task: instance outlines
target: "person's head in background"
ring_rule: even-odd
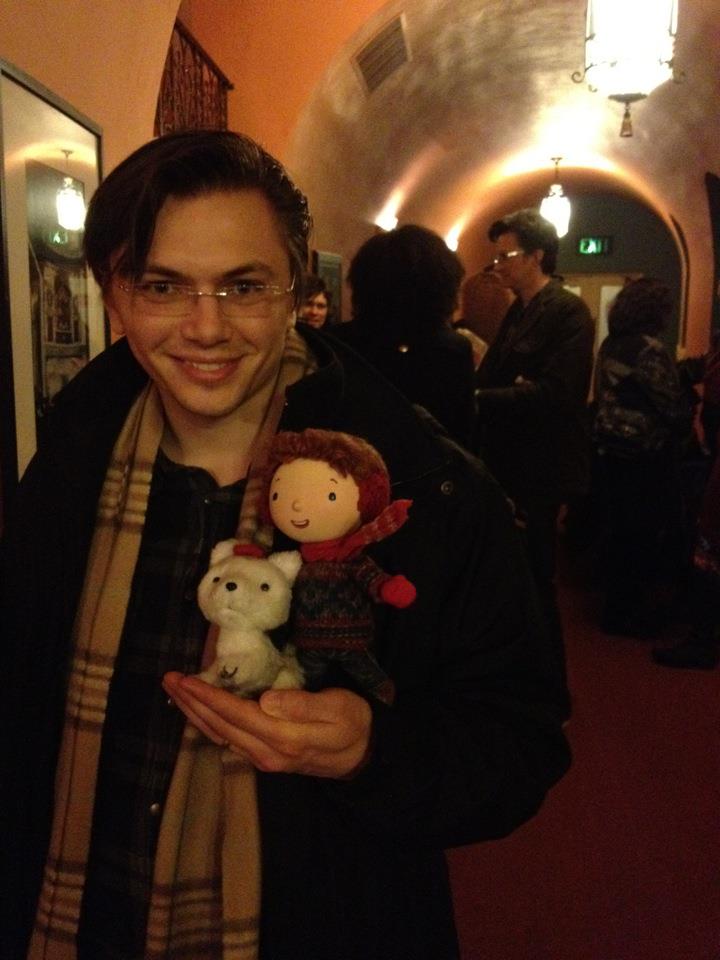
[[[608,315],[608,329],[611,336],[631,334],[641,334],[656,337],[666,328],[673,306],[673,299],[669,286],[662,281],[648,277],[643,277],[627,283],[619,292],[612,303]]]
[[[526,303],[547,283],[556,270],[559,242],[555,227],[534,209],[526,208],[506,216],[494,222],[489,228],[488,237],[495,247],[494,268],[502,283]]]
[[[309,274],[304,277],[302,291],[302,299],[298,311],[298,319],[315,328],[320,328],[327,322],[331,303],[331,297],[323,279],[317,276]]]
[[[498,330],[514,298],[512,291],[502,283],[491,264],[482,270],[466,278],[461,291],[461,313],[462,323],[489,344],[494,340]]]
[[[380,338],[411,341],[422,337],[426,331],[449,325],[458,303],[459,290],[464,274],[464,269],[458,257],[438,234],[421,226],[406,225],[388,232],[375,235],[363,244],[353,258],[349,268],[348,279],[352,292],[353,323],[367,333]]]

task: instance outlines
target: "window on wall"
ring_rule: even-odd
[[[180,20],[174,26],[164,69],[156,113],[154,132],[156,136],[178,130],[197,129],[227,129],[227,94],[234,87]]]

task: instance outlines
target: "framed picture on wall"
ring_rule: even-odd
[[[101,129],[22,72],[0,60],[0,139],[2,170],[0,209],[3,248],[0,299],[0,464],[3,500],[6,504],[36,448],[37,433],[59,390],[108,342],[108,330],[101,295],[84,262],[82,250],[85,207],[101,177]]]
[[[331,322],[338,323],[342,321],[342,257],[338,254],[322,251],[314,250],[312,256],[312,272],[323,279],[331,297]]]

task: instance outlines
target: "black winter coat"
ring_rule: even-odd
[[[522,505],[540,502],[559,504],[586,491],[589,481],[589,432],[587,406],[593,360],[594,327],[586,303],[555,281],[551,281],[524,307],[519,299],[512,304],[476,375],[478,418],[477,449],[492,472],[510,496]]]
[[[475,427],[474,372],[471,346],[467,338],[447,327],[428,330],[410,342],[388,342],[373,336],[355,322],[334,326],[327,331],[356,350],[399,390],[408,400],[425,408],[445,429],[452,439],[464,446],[469,446]]]
[[[449,960],[458,956],[443,847],[504,836],[537,811],[548,789],[567,769],[570,759],[553,693],[558,683],[539,623],[529,576],[505,498],[480,464],[440,438],[360,360],[337,345],[342,364],[321,334],[306,332],[322,368],[290,389],[282,429],[300,429],[309,425],[360,433],[381,450],[394,481],[393,496],[413,499],[410,519],[398,533],[369,551],[385,569],[404,573],[418,588],[418,600],[406,611],[377,607],[379,660],[398,685],[395,706],[374,705],[372,762],[352,782],[338,782],[296,775],[258,774],[263,851],[262,959],[269,960]],[[90,364],[64,391],[49,419],[46,437],[22,481],[16,509],[2,545],[2,664],[0,696],[3,741],[0,957],[21,960],[31,925],[47,846],[72,623],[93,528],[96,503],[110,451],[128,409],[145,379],[123,340]]]

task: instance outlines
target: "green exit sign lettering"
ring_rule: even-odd
[[[578,253],[582,255],[606,255],[610,253],[612,248],[612,236],[590,236],[578,238]]]

